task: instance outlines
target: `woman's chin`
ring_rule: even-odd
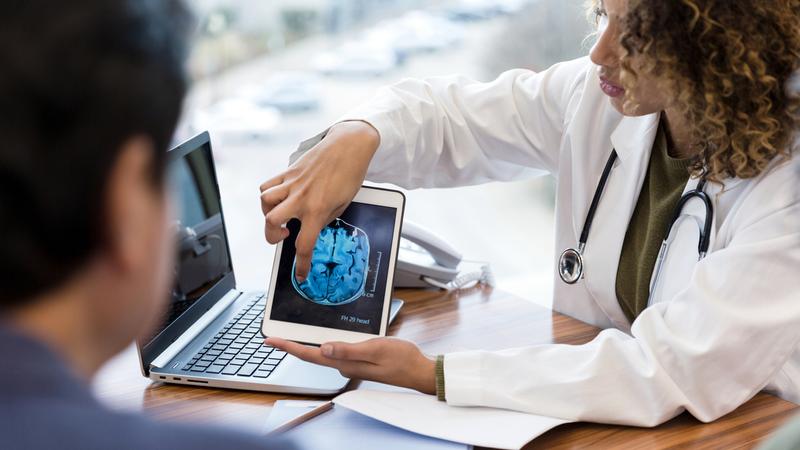
[[[658,108],[643,107],[642,105],[633,105],[629,101],[627,105],[623,97],[610,97],[609,100],[613,108],[623,116],[632,117],[638,117],[648,115],[662,110]]]
[[[623,115],[628,115],[624,109],[624,103],[621,98],[617,97],[609,97],[609,101],[613,108],[618,112]]]

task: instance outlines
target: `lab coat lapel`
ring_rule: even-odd
[[[702,201],[698,199],[692,199],[686,203],[668,238],[668,248],[657,283],[649,301],[648,306],[669,300],[687,287],[698,262],[698,247],[700,235],[700,230],[706,219],[706,210]],[[712,201],[713,209],[712,225],[709,242],[709,254],[715,248],[717,237],[717,214],[719,197],[724,194],[721,184],[708,182],[704,190]],[[684,189],[683,195],[696,188],[699,182],[699,178],[691,178]],[[741,180],[726,180],[725,189],[730,189]],[[656,274],[655,267],[651,277],[651,284]]]
[[[630,324],[619,305],[616,294],[616,277],[621,249],[629,222],[636,204],[647,169],[654,140],[658,129],[659,114],[640,117],[624,117],[611,135],[611,141],[618,154],[618,159],[609,177],[606,188],[598,207],[584,254],[586,287],[596,302],[615,326],[625,331],[629,330]],[[585,217],[588,206],[577,217]],[[597,180],[591,180],[591,186],[596,186]]]

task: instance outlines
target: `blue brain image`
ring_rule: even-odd
[[[295,276],[296,258],[292,268],[292,283],[297,292],[304,298],[317,304],[329,306],[342,305],[355,301],[364,294],[370,254],[370,248],[368,236],[364,231],[337,218],[333,223],[324,228],[320,233],[313,250],[309,275],[303,283],[298,284]]]

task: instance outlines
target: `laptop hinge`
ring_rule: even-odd
[[[231,290],[217,302],[204,314],[182,334],[175,341],[153,360],[150,366],[152,368],[164,368],[174,358],[202,332],[226,309],[241,295],[241,291]]]

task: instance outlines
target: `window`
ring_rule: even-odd
[[[421,77],[457,73],[486,81],[511,68],[520,67],[541,70],[558,61],[585,55],[589,23],[583,10],[583,0],[474,0],[452,1],[384,0],[193,0],[200,27],[189,66],[193,81],[176,139],[182,139],[209,128],[214,145],[235,268],[241,285],[251,289],[265,289],[274,249],[265,243],[258,194],[258,184],[281,171],[299,142],[318,133],[350,109],[367,100],[375,89],[404,77]],[[469,259],[489,261],[501,288],[549,305],[553,268],[553,186],[548,177],[531,180],[454,189],[409,191],[406,218],[421,224],[447,239]]]

